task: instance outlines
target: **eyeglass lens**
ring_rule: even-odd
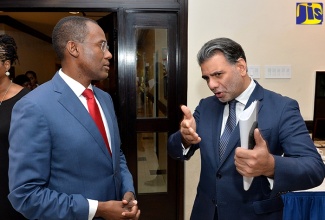
[[[103,41],[101,45],[101,49],[104,53],[106,50],[109,50],[109,46],[107,45],[107,41]]]

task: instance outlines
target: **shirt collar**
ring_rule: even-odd
[[[59,74],[62,78],[68,85],[76,95],[78,97],[80,97],[84,91],[85,90],[84,86],[77,81],[72,78],[64,73],[61,68],[59,71]],[[93,90],[92,87],[91,83],[88,87],[89,89]]]
[[[248,102],[249,98],[254,90],[256,86],[256,84],[252,78],[251,77],[251,81],[249,85],[249,86],[235,99],[239,102],[245,106],[246,106],[247,102]]]

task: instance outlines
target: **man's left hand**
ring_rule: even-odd
[[[275,163],[273,155],[269,153],[269,151],[266,142],[263,138],[258,128],[254,130],[254,138],[256,143],[255,147],[251,150],[249,149],[245,149],[241,147],[237,147],[234,158],[237,171],[243,176],[250,177],[254,177],[263,175],[273,179],[274,173]]]

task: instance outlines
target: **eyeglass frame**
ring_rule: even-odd
[[[97,44],[101,44],[100,48],[102,51],[103,52],[107,51],[105,50],[109,51],[109,45],[107,43],[109,42],[105,41],[100,42],[102,43],[87,42],[78,42],[80,43],[84,43]]]

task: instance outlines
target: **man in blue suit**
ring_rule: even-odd
[[[83,17],[71,16],[60,20],[54,28],[52,36],[53,46],[61,62],[62,68],[54,76],[52,80],[40,86],[14,106],[11,123],[9,156],[10,160],[9,171],[9,179],[10,193],[8,197],[14,208],[20,212],[29,219],[66,219],[91,219],[95,218],[108,219],[138,219],[140,214],[135,197],[132,177],[128,169],[124,154],[120,148],[120,139],[118,126],[111,97],[105,92],[91,85],[91,80],[102,80],[108,77],[109,63],[112,55],[108,50],[105,34],[95,21]],[[87,99],[82,95],[86,88],[92,90],[95,96],[106,132],[103,137],[88,111]],[[105,144],[106,137],[109,144]]]
[[[191,216],[191,220],[228,220],[232,219],[245,220],[267,220],[282,219],[283,205],[281,194],[289,191],[306,189],[321,185],[325,175],[325,166],[310,137],[296,101],[263,88],[248,76],[245,53],[239,44],[228,38],[217,38],[208,42],[202,47],[197,56],[203,78],[214,95],[201,100],[193,115],[188,107],[181,106],[184,116],[180,126],[180,130],[170,136],[168,142],[168,150],[171,157],[181,160],[188,160],[199,148],[201,156],[201,172],[195,200]],[[231,100],[236,100],[236,115],[237,123],[239,114],[255,100],[259,101],[258,114],[258,129],[253,130],[256,144],[252,150],[241,148],[239,128],[238,123],[230,135],[229,141],[222,157],[219,153],[219,142],[221,135],[225,129],[229,111],[229,104]],[[245,191],[243,187],[243,176],[254,178],[249,190]]]

